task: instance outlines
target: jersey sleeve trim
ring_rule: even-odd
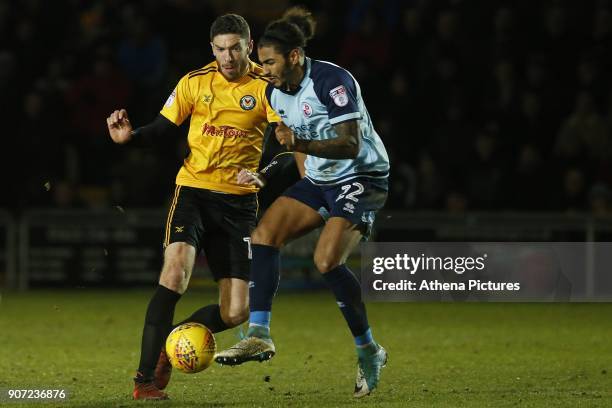
[[[339,116],[334,117],[329,119],[329,122],[333,125],[339,124],[339,123],[357,119],[361,119],[362,117],[360,112],[352,112],[354,113],[350,113]]]
[[[358,88],[355,80],[347,71],[340,67],[333,64],[321,61],[311,60],[311,69],[310,76],[313,82],[313,88],[320,101],[326,106],[329,118],[331,123],[350,114],[356,114],[360,117],[358,98]]]
[[[159,112],[159,114],[169,121],[177,126],[180,126],[180,124],[176,122],[168,116],[168,112],[166,112],[162,110],[162,111]]]

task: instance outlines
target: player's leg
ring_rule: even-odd
[[[361,290],[359,281],[346,265],[346,261],[351,252],[358,244],[362,236],[359,226],[344,218],[338,217],[331,217],[327,222],[320,235],[314,254],[314,264],[334,294],[347,323],[354,337],[360,336],[367,332],[369,328],[364,305],[361,298]]]
[[[219,280],[219,301],[221,316],[222,320],[228,328],[233,328],[247,321],[249,316],[249,294],[248,280],[233,278],[224,278]]]
[[[357,348],[358,362],[358,377],[355,388],[355,397],[365,396],[378,385],[380,370],[386,362],[386,351],[374,341],[369,325],[365,305],[362,299],[360,282],[346,264],[347,258],[359,243],[363,236],[369,234],[375,211],[383,206],[386,196],[386,191],[373,186],[367,181],[354,180],[335,189],[327,190],[331,216],[321,234],[315,250],[314,259],[315,265],[334,294],[341,311],[353,336]]]
[[[250,264],[250,235],[255,226],[257,207],[256,195],[252,194],[242,196],[205,191],[206,203],[202,210],[204,226],[206,230],[206,236],[201,243],[214,279],[218,282],[219,294],[219,302],[205,306],[192,314],[186,321],[194,321],[205,325],[214,333],[220,332],[244,322],[248,317],[248,287]]]
[[[196,322],[204,325],[212,331],[210,332],[217,333],[235,327],[247,320],[249,315],[248,302],[248,281],[242,279],[232,278],[223,278],[218,280],[219,298],[219,302],[214,304],[207,305],[195,311],[192,315],[173,326],[175,327],[188,322]]]
[[[277,199],[268,210],[253,233],[251,239],[252,255],[250,297],[250,313],[248,336],[269,337],[269,333],[272,302],[278,286],[280,277],[280,248],[293,239],[297,238],[323,225],[323,219],[318,212],[306,204],[291,197],[283,196]]]
[[[150,301],[146,312],[142,338],[140,363],[135,381],[140,384],[148,384],[153,382],[157,389],[164,389],[170,379],[170,366],[163,350],[165,340],[172,327],[175,306],[187,287],[195,259],[195,249],[192,245],[182,242],[174,242],[167,247],[164,254],[164,263],[157,288]],[[137,387],[134,392],[134,399],[149,399],[139,393]],[[148,394],[156,394],[148,387],[144,387],[149,389]]]
[[[140,361],[138,371],[135,380],[135,387],[133,395],[135,399],[164,399],[168,396],[159,390],[164,388],[170,377],[170,366],[164,358],[163,346],[166,338],[172,326],[175,305],[187,288],[193,267],[199,240],[202,232],[198,214],[194,209],[195,192],[181,186],[177,186],[168,217],[166,227],[164,261],[158,285],[147,307],[142,337]]]
[[[214,333],[218,333],[241,324],[248,319],[249,312],[248,307],[248,280],[239,278],[227,277],[218,279],[219,299],[218,303],[210,304],[203,307],[195,311],[192,315],[175,325],[175,327],[181,324],[189,322],[195,322],[203,324]],[[221,240],[220,242],[227,246],[227,242]]]
[[[351,252],[360,241],[362,236],[359,226],[344,218],[332,217],[328,221],[320,236],[315,252],[314,259],[316,267],[322,274],[323,278],[334,294],[339,307],[352,334],[357,348],[358,361],[358,378],[355,388],[355,396],[360,397],[367,394],[377,386],[381,368],[383,367],[387,359],[385,350],[374,341],[368,321],[366,309],[361,296],[361,289],[359,281],[345,263]]]
[[[221,311],[221,318],[228,328],[235,327],[247,321],[249,317],[249,282],[242,279],[230,278],[219,279],[219,304]]]
[[[270,323],[272,302],[278,286],[280,275],[280,248],[291,240],[299,237],[323,225],[324,219],[318,211],[326,206],[325,198],[320,189],[305,177],[284,192],[282,196],[275,200],[263,216],[251,237],[253,257],[251,266],[250,303],[249,331],[246,335],[266,339],[270,338]]]
[[[216,193],[208,190],[199,190],[197,194],[202,233],[198,241],[206,256],[208,263],[219,289],[219,302],[207,305],[197,310],[185,319],[177,323],[173,327],[189,322],[195,322],[205,325],[214,333],[221,332],[242,322],[248,317],[248,277],[250,265],[249,256],[249,240],[250,234],[254,227],[257,208],[256,198],[254,194],[240,196],[229,194]],[[242,318],[239,323],[234,322]]]
[[[279,250],[286,243],[313,230],[323,224],[323,220],[320,214],[315,210],[323,206],[322,196],[318,199],[307,192],[312,184],[306,180],[301,180],[275,201],[266,212],[259,224],[251,236],[252,259],[250,276],[249,301],[250,313],[247,337],[231,348],[218,353],[215,360],[221,364],[240,364],[246,361],[262,361],[271,358],[275,352],[274,346],[270,338],[270,326],[272,301],[278,287],[280,272],[280,259]],[[302,201],[297,198],[305,197]],[[311,201],[306,201],[309,196]]]

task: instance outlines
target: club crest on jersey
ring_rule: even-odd
[[[334,102],[337,106],[342,107],[346,106],[348,103],[348,98],[346,88],[342,85],[339,86],[331,90],[329,94]]]
[[[165,103],[165,107],[169,108],[173,104],[177,94],[176,89],[174,89],[168,98]]]
[[[312,108],[307,102],[304,102],[302,106],[303,113],[305,117],[310,117],[312,114],[313,113]]]
[[[249,95],[244,95],[240,100],[240,105],[243,110],[251,110],[255,107],[256,103],[256,99],[253,96]]]
[[[210,103],[212,100],[212,95],[203,95],[202,99],[203,103]]]

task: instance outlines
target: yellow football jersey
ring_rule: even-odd
[[[262,77],[263,71],[260,66],[250,61],[250,66],[247,75],[235,81],[229,81],[218,71],[216,60],[202,68],[191,72],[182,77],[166,102],[160,113],[178,126],[191,115],[188,137],[190,152],[177,175],[175,184],[236,194],[245,194],[258,191],[256,187],[236,184],[237,175],[242,167],[256,172],[260,159],[264,132],[269,122],[281,122],[269,104],[265,90],[268,83]]]

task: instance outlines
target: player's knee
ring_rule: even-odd
[[[188,263],[189,255],[189,251],[193,250],[188,244],[182,243],[174,243],[166,249],[164,256],[164,263],[160,277],[159,283],[168,288],[182,294],[186,291],[190,273]]]
[[[184,274],[180,273],[173,272],[171,273],[166,270],[166,273],[164,273],[160,276],[159,283],[163,286],[167,287],[169,289],[181,294],[185,292],[186,286],[184,282]]]
[[[339,261],[327,255],[323,255],[315,253],[314,258],[314,262],[316,267],[319,272],[323,274],[329,272],[335,268],[339,265]]]
[[[221,317],[224,323],[230,328],[235,327],[243,323],[248,319],[249,315],[249,310],[247,305],[241,308],[221,308]]]
[[[182,294],[186,289],[186,269],[184,263],[177,261],[167,261],[164,265],[160,278],[159,283],[167,288]]]
[[[251,243],[259,245],[267,245],[271,246],[278,247],[270,228],[265,225],[260,225],[251,233]]]

